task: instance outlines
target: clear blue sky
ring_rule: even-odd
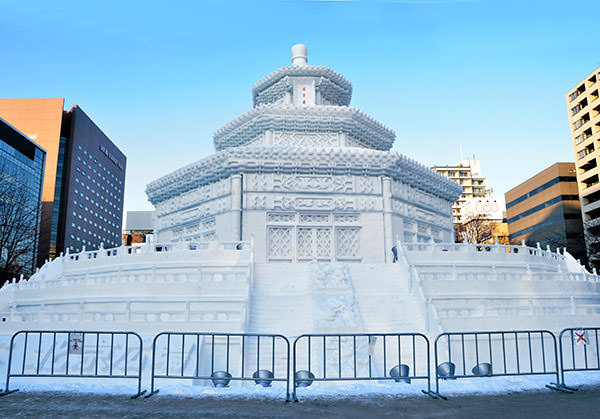
[[[308,44],[309,63],[327,65],[347,77],[354,85],[353,105],[395,130],[397,137],[394,149],[427,165],[458,163],[461,143],[465,157],[475,155],[497,196],[556,161],[573,161],[565,93],[600,64],[598,41],[598,1],[457,0],[357,1],[59,1],[0,0],[0,98],[65,97],[67,106],[79,104],[128,157],[125,210],[151,209],[143,190],[151,180],[213,153],[212,133],[229,120],[251,108],[251,89],[254,82],[275,69],[290,63],[290,46],[296,43]]]

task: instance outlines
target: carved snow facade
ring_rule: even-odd
[[[156,233],[158,241],[233,241],[254,240],[256,262],[348,261],[365,262],[386,262],[393,256],[391,250],[396,240],[422,243],[452,241],[451,206],[460,193],[460,186],[411,159],[390,151],[395,139],[394,131],[349,105],[353,88],[346,78],[323,66],[294,65],[278,69],[258,82],[253,88],[254,108],[223,126],[214,135],[216,154],[178,170],[149,184],[146,193],[156,208]]]

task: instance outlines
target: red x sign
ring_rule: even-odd
[[[578,344],[584,344],[584,345],[588,343],[585,331],[581,330],[583,331],[576,331],[574,332],[575,336],[574,335],[575,343]]]

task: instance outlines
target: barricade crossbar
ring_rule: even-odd
[[[145,393],[141,388],[143,341],[137,333],[129,331],[22,330],[13,334],[10,344],[6,378],[6,387],[0,396],[19,391],[16,389],[10,390],[10,378],[50,378],[94,378],[133,379],[137,380],[137,392],[131,398],[137,398]],[[135,362],[130,361],[130,353],[133,349]],[[22,340],[22,351],[15,349]]]
[[[439,397],[443,397],[439,391],[440,380],[467,378],[536,375],[552,375],[556,376],[556,382],[545,385],[550,389],[569,392],[570,390],[562,386],[559,380],[560,376],[558,350],[555,335],[549,330],[509,330],[507,331],[449,332],[439,334],[435,339],[434,346],[436,393]],[[468,366],[474,365],[470,373],[467,372],[467,358],[472,362]],[[439,364],[441,349],[445,355]]]
[[[575,392],[577,388],[567,387],[565,383],[565,372],[588,371],[600,371],[600,350],[599,343],[600,339],[599,335],[600,327],[574,327],[564,329],[560,332],[559,337],[560,358],[561,366],[561,385]]]
[[[297,402],[297,388],[309,385],[316,381],[346,381],[391,380],[408,383],[414,379],[427,380],[427,389],[422,392],[435,398],[430,386],[430,345],[427,337],[420,333],[362,333],[358,334],[346,333],[344,334],[304,334],[297,337],[293,344],[293,400]],[[298,359],[306,355],[303,363]],[[391,374],[393,369],[396,369],[396,375]],[[306,375],[300,378],[299,373]],[[300,364],[307,367],[301,369]]]
[[[284,335],[276,334],[232,333],[190,332],[162,332],[154,336],[152,350],[151,391],[144,398],[148,398],[160,391],[155,387],[156,379],[178,379],[211,380],[215,386],[221,382],[226,381],[223,386],[228,386],[229,381],[254,381],[269,386],[273,382],[284,382],[286,386],[286,401],[289,401],[289,375],[290,343]],[[271,376],[265,377],[253,376],[265,366],[270,368]],[[165,354],[163,368],[159,369],[157,357]],[[227,373],[227,377],[216,377],[215,373]],[[163,340],[162,349],[156,344]],[[210,365],[205,363],[210,356]],[[203,375],[203,370],[211,372]],[[222,370],[218,369],[218,365],[223,366]],[[250,368],[253,372],[248,375]]]

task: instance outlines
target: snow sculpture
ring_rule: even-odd
[[[156,244],[69,253],[47,263],[31,278],[4,285],[0,292],[0,333],[6,335],[27,328],[134,330],[142,334],[147,348],[153,334],[166,330],[188,330],[280,333],[291,337],[311,332],[438,332],[444,330],[508,329],[524,327],[553,330],[600,319],[600,288],[597,273],[589,273],[565,251],[557,252],[522,246],[453,244],[451,205],[462,190],[458,184],[408,158],[390,151],[396,137],[393,131],[351,106],[352,84],[342,76],[328,67],[309,65],[305,45],[293,46],[293,65],[278,69],[257,82],[252,90],[254,108],[226,124],[214,133],[215,154],[150,182],[146,194],[157,209]],[[392,263],[392,246],[398,249],[399,261]]]
[[[146,192],[157,210],[157,241],[242,240],[256,239],[255,257],[257,262],[345,261],[384,262],[389,260],[394,238],[398,236],[409,242],[449,241],[452,236],[451,204],[462,191],[457,184],[419,164],[390,150],[395,138],[394,132],[357,109],[349,107],[353,86],[341,75],[326,67],[308,65],[306,45],[292,47],[293,65],[279,69],[257,82],[253,89],[254,108],[223,126],[214,134],[215,155],[180,169],[149,184]]]

